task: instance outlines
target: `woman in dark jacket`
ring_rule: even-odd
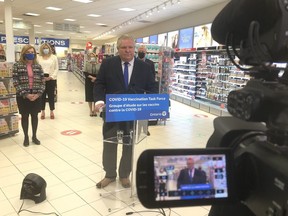
[[[45,88],[44,78],[44,74],[41,65],[37,61],[37,56],[36,51],[34,47],[30,45],[25,45],[22,49],[19,61],[13,65],[13,83],[16,89],[16,98],[18,106],[19,112],[21,115],[21,123],[24,134],[24,141],[23,145],[26,147],[29,146],[28,128],[29,120],[29,115],[31,115],[32,133],[32,142],[38,145],[41,144],[36,135],[38,124],[38,114],[41,110],[41,96]]]
[[[93,93],[94,83],[96,79],[96,77],[99,71],[100,65],[97,60],[97,57],[95,53],[91,53],[87,56],[88,58],[86,62],[85,62],[83,71],[85,75],[85,101],[89,103],[88,104],[90,112],[90,116],[97,116],[96,112],[95,111],[95,105]]]

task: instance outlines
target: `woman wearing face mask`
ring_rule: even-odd
[[[45,86],[46,84],[45,90],[42,96],[42,106],[41,111],[42,109],[41,115],[41,119],[45,119],[45,114],[46,96],[47,94],[50,110],[50,118],[53,119],[55,118],[54,112],[55,108],[55,93],[57,74],[59,69],[58,65],[58,61],[57,56],[53,55],[52,50],[49,44],[45,43],[41,45],[39,52],[39,62],[43,69],[45,78]]]
[[[41,65],[37,62],[37,58],[36,51],[34,47],[30,45],[25,45],[22,49],[19,61],[13,65],[13,83],[16,89],[16,98],[18,106],[19,112],[21,115],[21,123],[24,134],[24,140],[23,144],[25,147],[29,146],[28,128],[29,120],[29,115],[31,115],[32,133],[32,142],[36,144],[36,145],[40,145],[40,141],[38,139],[36,134],[38,125],[38,114],[41,110],[41,96],[43,93],[45,88],[44,79],[44,74]]]
[[[91,53],[86,57],[88,57],[86,63],[85,61],[83,72],[84,70],[85,78],[85,99],[88,104],[90,112],[90,116],[97,116],[96,112],[94,111],[95,109],[95,104],[93,95],[93,91],[94,83],[96,79],[96,77],[99,71],[100,65],[97,60],[97,57],[95,53]]]

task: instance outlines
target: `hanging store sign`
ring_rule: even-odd
[[[69,48],[70,44],[70,40],[69,39],[65,39],[47,38],[41,38],[41,44],[46,43],[48,43],[53,45],[56,47],[64,47]],[[30,44],[29,37],[30,36],[14,36],[14,44]],[[6,35],[2,34],[0,34],[0,43],[6,44]],[[37,36],[35,39],[35,44],[38,45],[39,45],[39,39]]]
[[[14,36],[14,44],[29,44],[29,37],[27,36]],[[0,43],[1,43],[5,44],[6,42],[6,35],[2,34],[0,34]]]
[[[40,39],[40,38],[36,37],[35,40],[35,44],[38,45],[40,44],[47,43],[54,45],[56,47],[64,47],[69,48],[69,46],[70,40],[68,39],[64,39],[48,38],[41,38],[41,42],[42,43],[39,43]]]

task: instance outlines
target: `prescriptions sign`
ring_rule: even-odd
[[[114,122],[125,121],[138,120],[159,119],[164,119],[169,118],[169,94],[107,94],[106,97],[106,122]]]
[[[14,44],[29,44],[29,37],[27,36],[14,36]],[[0,43],[4,43],[5,45],[6,41],[6,35],[2,34],[0,34]]]

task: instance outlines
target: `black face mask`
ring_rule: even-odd
[[[138,57],[141,59],[145,57],[145,53],[143,52],[138,52]]]

